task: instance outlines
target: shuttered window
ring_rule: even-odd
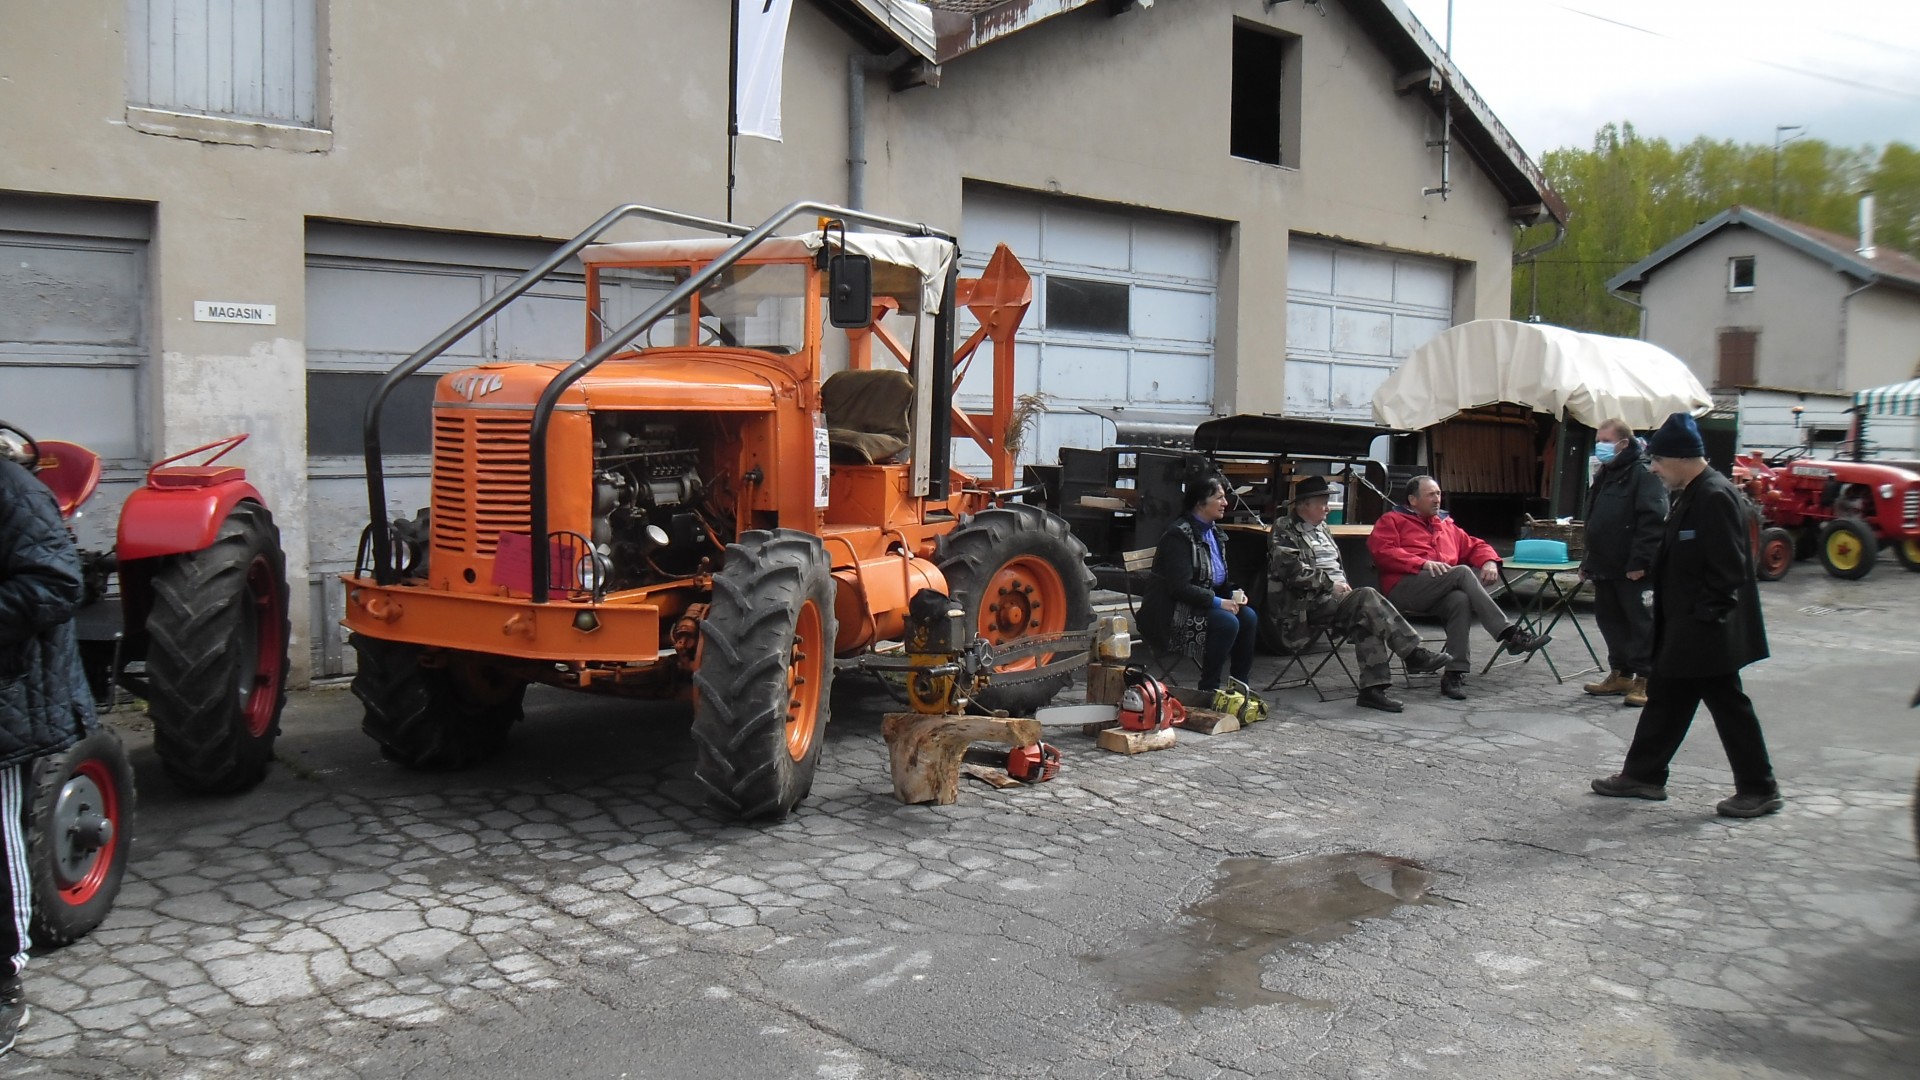
[[[128,0],[127,31],[130,105],[162,110],[307,127],[318,127],[319,79],[317,23],[319,0]]]
[[[1724,329],[1719,332],[1716,388],[1748,387],[1756,385],[1757,351],[1758,332],[1744,329]]]

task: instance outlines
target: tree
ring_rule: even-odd
[[[1636,308],[1606,292],[1605,281],[1701,223],[1737,204],[1846,235],[1856,233],[1859,192],[1870,187],[1877,195],[1876,245],[1910,252],[1920,246],[1920,149],[1895,141],[1880,149],[1839,147],[1814,139],[1797,139],[1781,148],[1700,137],[1682,146],[1638,136],[1630,122],[1602,126],[1590,149],[1564,148],[1545,153],[1541,170],[1571,208],[1565,242],[1515,269],[1512,304],[1515,319],[1531,317],[1585,331],[1631,336],[1638,332]],[[1517,250],[1542,243],[1552,236],[1552,226],[1535,226],[1519,231]]]

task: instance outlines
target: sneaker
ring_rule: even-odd
[[[1407,671],[1411,674],[1429,674],[1443,669],[1452,659],[1451,655],[1444,651],[1435,652],[1424,647],[1419,647],[1404,656],[1404,663]]]
[[[1530,654],[1550,643],[1551,635],[1537,636],[1516,624],[1509,627],[1501,637],[1507,652],[1512,655]]]
[[[1593,780],[1590,786],[1593,791],[1604,796],[1620,798],[1637,798],[1652,801],[1663,801],[1668,798],[1664,785],[1644,783],[1621,773]]]
[[[1442,677],[1439,690],[1442,695],[1452,700],[1465,700],[1467,696],[1464,689],[1465,681],[1465,672],[1447,671]]]
[[[26,1025],[30,1016],[30,1006],[25,1002],[19,979],[15,976],[0,983],[0,1056],[13,1048],[21,1031]]]
[[[1384,687],[1370,686],[1361,689],[1357,698],[1357,704],[1362,707],[1393,713],[1403,712],[1403,703],[1387,695]]]
[[[1737,818],[1754,818],[1778,812],[1785,805],[1777,790],[1771,793],[1750,793],[1738,794],[1716,804],[1716,812],[1722,816]]]

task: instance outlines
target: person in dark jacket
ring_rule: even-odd
[[[1583,686],[1586,693],[1597,696],[1624,695],[1624,704],[1637,708],[1646,705],[1646,679],[1651,669],[1653,618],[1646,596],[1652,584],[1646,579],[1660,545],[1669,502],[1663,484],[1649,471],[1639,443],[1626,421],[1611,418],[1598,426],[1595,456],[1603,463],[1592,484],[1587,507],[1581,574],[1593,584],[1595,620],[1608,647],[1610,672],[1605,680]]]
[[[0,878],[8,894],[0,900],[0,1010],[0,1054],[12,1047],[29,1014],[20,979],[29,945],[33,889],[27,862],[23,818],[23,794],[36,758],[68,749],[93,721],[93,701],[82,670],[72,617],[84,597],[79,557],[62,522],[52,493],[18,462],[34,458],[22,443],[0,438],[0,845],[4,846],[6,872]]]
[[[1157,547],[1151,584],[1139,612],[1143,637],[1159,651],[1181,651],[1197,658],[1202,668],[1199,690],[1207,693],[1219,689],[1230,660],[1232,676],[1244,683],[1251,676],[1258,621],[1243,592],[1228,584],[1224,539],[1215,525],[1227,512],[1228,496],[1223,478],[1211,476],[1189,483],[1182,496],[1183,513],[1164,532]]]
[[[1592,790],[1605,796],[1665,800],[1668,766],[1683,741],[1700,703],[1706,703],[1730,762],[1737,792],[1715,807],[1721,816],[1754,817],[1775,812],[1783,806],[1757,716],[1741,685],[1740,669],[1769,655],[1758,594],[1746,511],[1732,482],[1708,466],[1699,430],[1690,415],[1676,412],[1653,436],[1648,446],[1653,473],[1676,495],[1651,574],[1655,593],[1653,657],[1647,697],[1621,772],[1592,782]]]

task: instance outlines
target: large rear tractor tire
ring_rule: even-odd
[[[24,811],[28,867],[32,886],[31,938],[38,946],[49,947],[71,944],[97,927],[112,909],[130,856],[135,799],[134,776],[122,744],[113,732],[103,728],[87,735],[67,750],[38,759],[32,766]]]
[[[1761,531],[1756,561],[1757,576],[1763,581],[1776,581],[1784,578],[1790,569],[1794,560],[1794,538],[1786,529],[1771,526]]]
[[[711,606],[702,624],[699,667],[694,676],[695,712],[691,731],[696,751],[695,775],[707,791],[709,807],[723,815],[744,820],[784,817],[809,793],[824,744],[833,671],[833,646],[837,633],[831,565],[819,538],[802,531],[748,531],[727,547],[722,569],[714,575]]]
[[[489,665],[480,658],[458,653],[437,655],[435,667],[423,665],[428,653],[422,647],[354,634],[349,638],[358,655],[358,668],[350,687],[364,705],[363,731],[379,744],[385,756],[409,768],[432,771],[465,769],[495,756],[505,747],[511,726],[522,718],[526,682]]]
[[[1846,518],[1839,518],[1829,522],[1821,528],[1819,536],[1819,558],[1826,571],[1836,578],[1855,580],[1863,578],[1871,572],[1877,553],[1877,540],[1862,522]]]
[[[1086,549],[1064,520],[1030,504],[1009,504],[981,512],[938,539],[934,559],[948,582],[949,596],[966,610],[977,634],[995,645],[1013,644],[1028,636],[1068,631],[1086,631],[1093,623],[1091,596],[1095,578],[1086,565]],[[1026,716],[1051,701],[1074,678],[1071,671],[1049,678],[1013,684],[990,685],[975,699],[980,706]],[[1055,653],[1020,658],[999,669],[1013,673],[1055,660]]]
[[[1903,567],[1910,572],[1920,572],[1920,539],[1910,538],[1905,538],[1892,544],[1898,560]]]
[[[185,790],[206,794],[231,794],[258,785],[270,764],[286,694],[290,632],[285,560],[271,512],[255,502],[235,505],[208,548],[166,559],[152,575],[153,605],[147,621],[149,701],[156,751],[168,775]]]

